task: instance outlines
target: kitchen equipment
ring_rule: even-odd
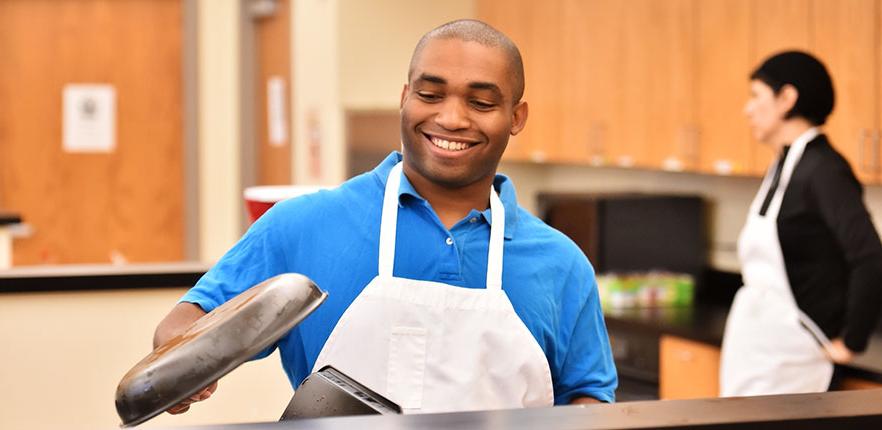
[[[328,187],[300,185],[281,185],[277,186],[255,186],[246,188],[243,193],[250,222],[254,222],[264,213],[268,210],[276,203],[286,199],[292,198],[326,189]]]
[[[401,410],[398,405],[369,389],[331,366],[326,366],[310,375],[301,383],[279,421],[330,416],[383,414],[400,414]]]
[[[690,274],[695,280],[698,288],[701,284],[701,279],[707,263],[707,251],[704,202],[701,197],[692,196],[640,194],[601,194],[541,193],[538,198],[539,212],[547,223],[570,237],[586,254],[598,273],[619,273],[661,271]]]
[[[306,277],[298,274],[282,274],[254,286],[200,318],[182,333],[156,349],[132,368],[120,381],[116,394],[116,407],[124,428],[145,422],[199,391],[248,360],[283,336],[319,306],[328,295]]]

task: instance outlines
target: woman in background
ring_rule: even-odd
[[[882,302],[882,246],[862,199],[862,188],[847,162],[832,146],[820,129],[834,107],[834,92],[830,76],[822,63],[807,53],[790,51],[771,56],[751,74],[751,96],[745,108],[755,138],[772,148],[779,155],[766,175],[752,205],[738,241],[738,251],[744,284],[736,296],[728,318],[723,342],[721,366],[721,396],[737,396],[826,391],[830,386],[834,363],[846,363],[866,348],[868,338],[876,324]]]

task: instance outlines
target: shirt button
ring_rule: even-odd
[[[450,237],[448,237],[445,242],[448,245],[452,245],[453,243],[453,239]]]
[[[468,221],[471,223],[476,223],[477,221],[477,217],[473,217]]]

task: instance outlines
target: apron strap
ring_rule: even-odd
[[[397,229],[398,201],[397,197],[402,175],[402,163],[398,162],[390,171],[385,188],[380,229],[380,237],[378,265],[378,276],[391,278],[393,275],[395,248]],[[490,199],[491,213],[491,226],[488,256],[487,282],[486,289],[491,290],[501,290],[502,280],[502,267],[505,219],[505,209],[498,195],[491,185]]]
[[[796,166],[801,158],[807,144],[819,134],[818,128],[812,127],[797,138],[792,144],[790,149],[786,154],[784,163],[778,185],[773,198],[765,215],[770,219],[777,219],[783,198],[784,193],[789,183],[789,181]]]
[[[490,196],[491,216],[491,226],[488,255],[487,282],[486,288],[489,290],[501,290],[502,282],[503,256],[504,233],[505,221],[505,209],[500,199],[491,184]]]
[[[385,277],[389,278],[393,276],[393,271],[397,224],[398,206],[398,200],[397,196],[401,180],[402,164],[400,161],[391,170],[388,176],[384,196],[380,229],[380,242],[378,264],[378,273],[380,277]]]

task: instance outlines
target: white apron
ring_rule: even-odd
[[[744,284],[736,295],[727,320],[723,341],[720,372],[721,396],[744,396],[827,391],[834,368],[824,351],[830,341],[815,323],[798,308],[790,286],[780,245],[776,222],[786,188],[806,146],[818,133],[816,129],[810,129],[794,142],[786,155],[778,186],[764,217],[758,214],[771,184],[775,166],[768,172],[751,206],[746,223],[739,237],[738,250]]]
[[[546,406],[553,405],[553,388],[549,366],[542,349],[517,315],[501,286],[503,238],[505,215],[501,201],[491,187],[491,226],[486,289],[464,288],[441,283],[393,277],[393,268],[398,208],[398,193],[402,168],[400,163],[390,171],[385,191],[381,224],[378,274],[348,308],[329,337],[317,359],[314,371],[326,365],[331,365],[402,407],[404,413],[422,413]]]

